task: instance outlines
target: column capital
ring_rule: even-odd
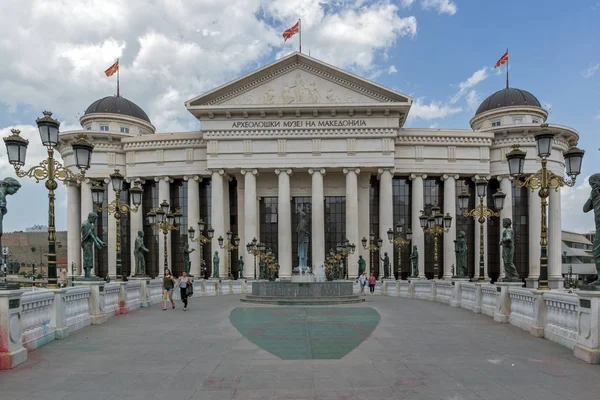
[[[471,179],[474,183],[475,182],[480,179],[484,179],[489,181],[491,179],[491,175],[478,174],[471,177]]]
[[[154,181],[157,182],[158,182],[162,180],[166,182],[171,182],[171,178],[168,176],[162,176],[158,177],[154,177]]]
[[[414,179],[421,177],[419,178],[425,179],[427,178],[427,174],[414,174],[414,173],[409,176],[410,181],[411,180],[416,180]]]
[[[244,174],[249,173],[253,175],[258,175],[258,170],[256,169],[241,169],[240,172],[242,175],[246,175]]]
[[[460,174],[443,174],[441,178],[444,181],[450,178],[452,178],[456,180],[458,180],[460,176],[458,175]]]
[[[222,176],[225,175],[225,171],[226,170],[217,168],[215,169],[208,169],[211,173],[212,174],[216,173]]]
[[[308,170],[309,174],[313,175],[315,173],[321,173],[319,174],[324,175],[326,172],[325,168],[316,168],[314,169],[312,168]]]
[[[383,168],[379,168],[377,172],[378,172],[378,175],[382,175],[383,173],[387,171],[391,173],[393,175],[395,172],[395,168],[393,167],[381,167]]]
[[[68,179],[64,181],[65,186],[69,187],[73,186],[75,187],[79,187],[79,182],[77,180],[73,179]]]
[[[343,171],[344,174],[348,174],[349,172],[353,172],[357,175],[360,174],[360,168],[351,167],[349,168],[344,168]]]
[[[511,182],[512,182],[514,178],[512,176],[508,175],[499,175],[495,178],[500,182],[502,182],[502,180],[507,180]]]
[[[292,169],[275,169],[275,174],[279,175],[281,173],[287,173],[288,175],[292,175]]]
[[[126,180],[125,181],[129,183],[135,182],[139,182],[141,184],[145,183],[145,180],[141,178],[137,177],[128,177],[124,179]]]

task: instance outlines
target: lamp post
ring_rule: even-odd
[[[380,238],[375,241],[375,235],[372,231],[369,235],[369,244],[367,247],[367,240],[364,236],[361,241],[362,245],[365,250],[369,250],[370,254],[370,266],[371,272],[373,272],[373,268],[374,260],[373,262],[374,253],[378,251],[382,246],[384,240]]]
[[[182,215],[178,208],[175,212],[171,212],[169,203],[164,199],[159,208],[150,211],[147,215],[149,224],[156,230],[162,231],[164,240],[163,239],[164,251],[164,268],[168,268],[168,259],[167,238],[168,232],[179,230],[179,226],[181,221]]]
[[[433,279],[438,280],[438,236],[448,232],[451,226],[452,218],[448,213],[444,216],[441,212],[441,208],[435,204],[431,209],[432,214],[428,217],[425,213],[425,211],[421,210],[421,215],[419,218],[420,225],[424,232],[425,233],[431,233],[434,238],[434,266]]]
[[[218,241],[220,249],[226,249],[228,254],[228,276],[230,279],[234,278],[232,274],[231,261],[231,254],[232,250],[236,250],[239,246],[240,240],[238,236],[232,239],[233,235],[231,231],[226,232],[227,242],[228,243],[224,244],[224,240],[222,236],[219,236]]]
[[[116,222],[116,277],[117,281],[127,280],[127,276],[123,273],[121,253],[121,217],[131,212],[137,212],[142,201],[142,197],[143,189],[139,186],[139,182],[135,182],[133,187],[129,189],[131,200],[133,207],[127,204],[120,199],[121,192],[123,189],[124,176],[116,168],[114,173],[110,175],[113,189],[115,193],[115,199],[104,207],[102,205],[104,198],[104,184],[100,181],[94,182],[91,189],[93,201],[96,205],[98,213],[105,211],[109,214],[113,214]]]
[[[406,233],[406,239],[402,237],[403,226],[400,223],[396,224],[396,228],[395,233],[390,227],[387,232],[389,243],[398,246],[398,278],[402,279],[401,259],[401,255],[402,249],[405,245],[409,244],[412,238],[412,231],[409,229]],[[394,274],[391,270],[389,274]]]
[[[479,206],[469,211],[469,201],[470,195],[465,187],[458,196],[459,207],[464,217],[468,217],[477,218],[480,225],[480,244],[479,277],[478,282],[485,282],[485,274],[484,267],[485,263],[484,252],[484,225],[488,219],[500,216],[500,212],[503,208],[506,194],[499,188],[493,196],[494,210],[484,205],[484,200],[487,195],[488,180],[484,179],[478,179],[475,184],[477,196],[479,197]]]
[[[246,245],[247,251],[248,253],[253,255],[254,259],[254,279],[257,280],[259,279],[259,275],[257,274],[256,265],[257,267],[256,258],[258,255],[260,260],[260,256],[262,256],[266,249],[266,245],[262,242],[258,242],[256,238],[252,238],[254,239]]]
[[[338,259],[346,262],[345,267],[345,271],[343,271],[343,278],[348,280],[348,270],[349,272],[347,256],[355,253],[356,246],[354,243],[350,243],[346,237],[343,242],[336,245],[336,255],[339,255]]]
[[[205,223],[201,218],[198,224],[199,237],[195,238],[195,230],[191,225],[188,230],[188,235],[191,242],[199,242],[200,265],[201,270],[202,269],[203,257],[203,245],[211,241],[214,236],[214,229],[210,225],[207,231],[207,236],[204,236]],[[201,275],[204,276],[203,271],[201,271]]]
[[[573,146],[563,154],[566,168],[567,179],[554,173],[548,169],[547,163],[552,151],[552,146],[555,133],[548,130],[548,124],[542,124],[540,131],[535,134],[535,138],[538,155],[541,159],[542,168],[527,177],[523,176],[526,152],[520,150],[518,145],[513,145],[513,150],[506,155],[510,174],[514,179],[514,183],[517,188],[527,187],[533,190],[538,189],[538,194],[541,199],[541,242],[540,261],[539,290],[548,290],[548,255],[547,200],[551,189],[557,190],[565,185],[571,187],[575,185],[576,178],[580,173],[584,151]]]
[[[47,148],[48,157],[38,165],[26,170],[20,168],[25,165],[26,153],[29,141],[20,136],[20,131],[16,129],[11,129],[12,135],[4,138],[9,162],[14,168],[17,176],[21,178],[27,176],[34,179],[38,182],[45,180],[45,186],[48,190],[48,288],[57,288],[55,209],[55,191],[58,187],[57,180],[62,181],[74,180],[81,181],[90,166],[94,145],[87,141],[84,135],[80,135],[71,145],[76,165],[81,172],[75,175],[69,168],[65,167],[54,158],[54,149],[59,143],[59,122],[51,117],[52,112],[44,111],[44,116],[36,120],[42,144]]]

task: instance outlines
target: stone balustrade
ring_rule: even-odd
[[[101,299],[100,306],[100,310],[105,314],[112,315],[116,315],[120,314],[120,299],[119,297],[121,289],[121,285],[118,283],[109,283],[104,286],[104,290],[100,294]]]
[[[498,293],[496,285],[487,284],[483,284],[481,287],[481,302],[482,300],[481,309],[481,313],[489,316],[493,317],[497,307],[497,303]]]
[[[578,319],[579,299],[576,295],[551,291],[543,295],[546,309],[546,323],[544,331],[544,337],[552,341],[556,342],[573,349],[577,341],[578,327],[577,323]]]
[[[123,284],[125,286],[124,291],[122,287],[121,293],[124,302],[126,306],[126,312],[133,311],[141,307],[142,302],[141,298],[142,292],[142,281],[132,280],[134,281],[129,281]],[[123,312],[123,306],[121,311]]]
[[[422,280],[414,280],[414,296],[416,299],[420,299],[433,301],[435,298],[435,285],[433,281],[424,279]]]
[[[25,292],[21,298],[22,313],[21,320],[21,334],[23,346],[29,351],[33,350],[54,340],[55,338],[55,329],[51,324],[52,316],[54,308],[55,295],[53,291],[44,289]]]
[[[52,318],[52,324],[55,329],[57,339],[61,339],[66,337],[71,333],[91,324],[89,309],[89,301],[91,290],[89,287],[73,287],[54,290],[55,296],[54,305],[55,309]]]
[[[478,303],[478,291],[480,294],[480,289],[477,284],[473,283],[462,283],[460,286],[460,291],[461,307],[472,311],[477,313],[481,312],[481,307]]]
[[[453,296],[454,288],[453,282],[449,281],[442,281],[435,282],[435,292],[436,296],[435,301],[446,304],[450,304],[451,300]]]
[[[147,285],[147,300],[146,306],[150,306],[156,304],[162,303],[163,299],[162,283],[160,279],[149,280],[149,282]]]

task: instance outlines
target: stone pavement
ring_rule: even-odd
[[[495,323],[491,318],[465,310],[427,301],[385,297],[368,297],[363,305],[339,306],[373,308],[380,316],[381,320],[369,338],[341,359],[282,360],[249,341],[230,323],[230,315],[235,308],[261,307],[241,303],[238,296],[191,298],[189,311],[184,313],[180,302],[175,310],[162,311],[160,305],[111,318],[106,324],[84,328],[67,338],[42,347],[31,353],[27,362],[12,370],[0,372],[0,400],[37,399],[164,399],[168,400],[255,399],[444,399],[448,400],[493,399],[503,400],[520,399],[558,399],[597,400],[600,387],[600,367],[587,364],[574,358],[571,350],[554,343],[533,337],[513,325]]]

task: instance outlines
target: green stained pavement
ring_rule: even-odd
[[[368,307],[325,307],[321,308],[281,307],[263,308],[247,307],[238,307],[231,312],[230,320],[240,333],[253,343],[283,360],[330,359],[340,359],[353,350],[369,337],[380,321],[380,315],[375,309]]]

